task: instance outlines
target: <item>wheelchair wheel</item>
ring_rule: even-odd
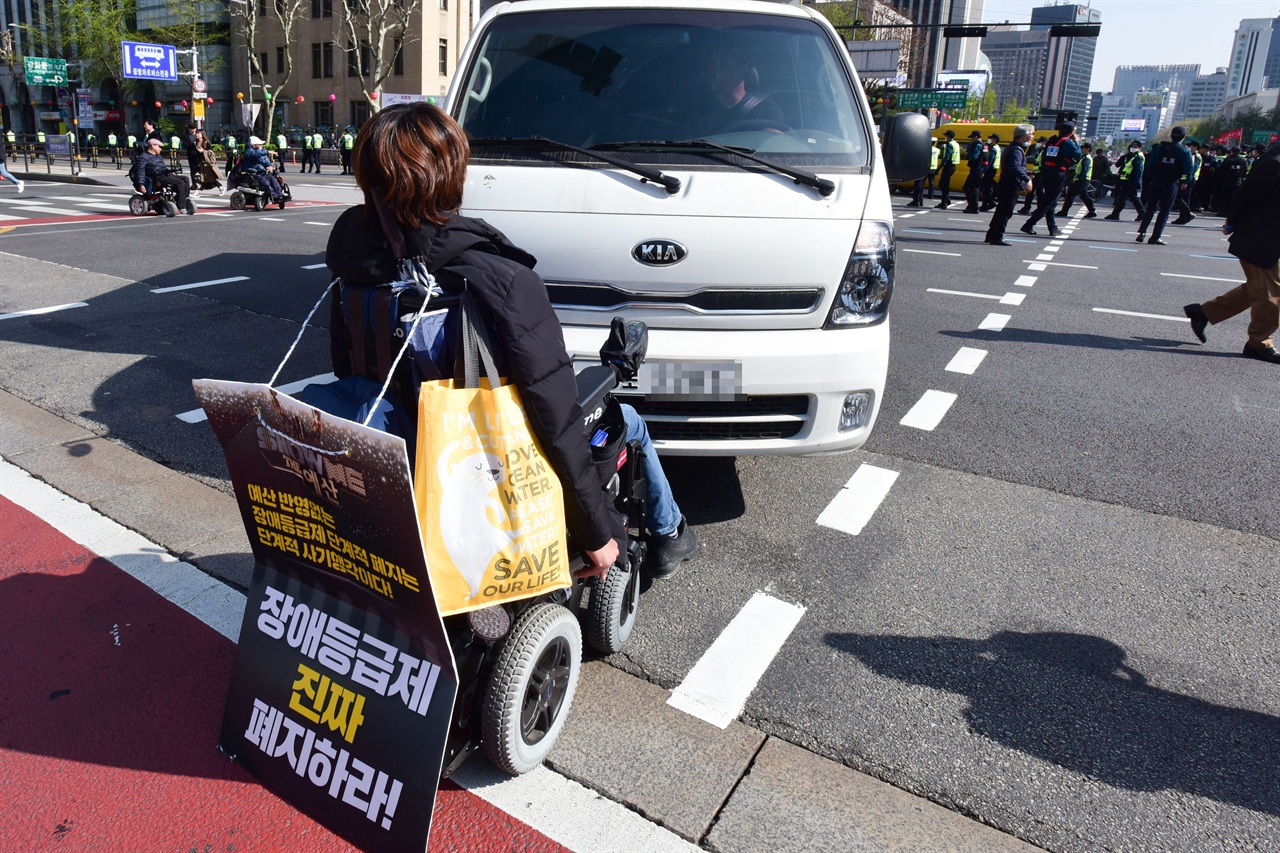
[[[231,192],[230,199],[230,208],[236,210],[244,210],[246,206],[246,200],[244,194],[238,190]]]
[[[625,572],[615,566],[607,574],[604,580],[599,580],[591,590],[586,619],[586,639],[592,648],[604,654],[613,654],[621,649],[629,637],[634,625],[639,602],[640,574],[638,565]]]
[[[263,195],[259,194],[253,197],[253,207],[255,211],[262,211],[267,207],[267,203]]]
[[[129,200],[129,210],[132,215],[136,216],[145,215],[148,211],[148,204],[144,196],[135,193]]]
[[[167,200],[163,202],[161,209],[166,218],[172,218],[176,216],[178,212],[178,206],[173,202]]]
[[[197,207],[194,201],[189,199],[186,204],[186,214],[190,216],[196,215],[197,211]]]
[[[512,775],[525,773],[540,765],[560,735],[572,703],[581,666],[582,652],[581,630],[572,613],[560,605],[545,603],[530,607],[519,619],[500,649],[485,694],[481,718],[481,738],[487,756],[494,766]]]

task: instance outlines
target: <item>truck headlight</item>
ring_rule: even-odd
[[[833,305],[824,328],[830,329],[869,326],[880,322],[886,317],[893,288],[895,247],[891,223],[876,221],[862,222],[852,253],[837,289]]]

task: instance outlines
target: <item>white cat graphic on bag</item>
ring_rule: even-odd
[[[486,572],[496,555],[522,534],[520,530],[509,531],[494,526],[489,516],[490,509],[499,517],[505,517],[504,509],[496,493],[497,486],[506,481],[505,462],[492,453],[478,452],[466,456],[451,465],[449,459],[461,442],[455,441],[446,446],[437,459],[437,474],[441,485],[439,530],[446,551],[470,589],[469,599],[475,598],[479,592]]]

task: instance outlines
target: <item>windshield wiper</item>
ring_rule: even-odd
[[[683,141],[659,140],[643,140],[607,143],[593,146],[593,150],[614,150],[627,148],[642,149],[686,148],[714,151],[738,156],[763,166],[776,173],[792,178],[796,184],[814,188],[824,197],[834,193],[835,183],[805,170],[787,167],[756,156],[753,149],[742,147],[721,145],[704,139],[692,139]]]
[[[571,151],[615,166],[637,175],[646,180],[663,186],[670,195],[678,192],[681,186],[681,180],[665,174],[658,169],[632,163],[622,158],[610,156],[599,151],[586,149],[541,136],[527,137],[489,137],[470,140],[471,146],[490,145],[521,147],[551,148],[563,151]]]

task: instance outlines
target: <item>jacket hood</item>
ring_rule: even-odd
[[[333,274],[354,285],[384,284],[394,280],[398,272],[398,262],[375,214],[364,204],[345,211],[335,223],[327,244],[325,260]],[[452,215],[444,225],[425,223],[416,231],[405,230],[406,246],[410,256],[422,258],[427,269],[434,273],[471,249],[503,257],[532,269],[537,263],[533,256],[513,244],[499,231],[480,219]]]

